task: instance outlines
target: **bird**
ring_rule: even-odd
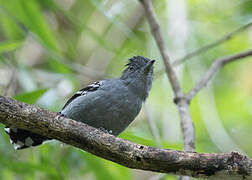
[[[82,122],[110,134],[117,136],[125,130],[136,117],[139,113],[143,104],[147,98],[152,85],[154,60],[141,56],[135,56],[127,60],[126,67],[121,76],[117,78],[103,80],[97,81],[78,91],[68,100],[59,113],[61,116]],[[9,135],[11,144],[13,143],[14,149],[18,150],[40,145],[44,142],[51,139],[47,137],[25,130],[12,127],[6,127],[5,132]]]

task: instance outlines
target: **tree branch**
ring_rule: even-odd
[[[227,34],[214,42],[213,42],[191,52],[187,54],[183,57],[174,61],[172,64],[174,66],[176,66],[195,56],[196,56],[209,50],[210,49],[219,45],[226,41],[227,41],[233,38],[233,36],[243,31],[244,31],[252,25],[252,22],[250,22]]]
[[[162,36],[159,24],[158,23],[157,18],[153,9],[152,4],[150,0],[139,0],[143,5],[151,30],[152,34],[155,39],[161,53],[167,74],[173,90],[175,97],[174,101],[177,105],[181,121],[181,126],[183,135],[184,145],[184,150],[189,151],[194,151],[195,147],[195,139],[193,123],[191,117],[189,109],[189,103],[194,95],[203,87],[204,87],[209,80],[218,69],[230,61],[233,61],[228,58],[227,60],[223,60],[213,64],[213,68],[210,68],[208,72],[203,77],[189,93],[185,95],[181,88],[177,78],[170,61],[164,39]],[[250,23],[229,34],[222,39],[198,50],[195,54],[191,54],[188,58],[192,57],[197,53],[205,52],[206,50],[219,44],[230,38],[235,34],[247,28],[247,27],[251,25]],[[180,179],[187,179],[189,178],[183,177]],[[237,58],[242,58],[241,56]]]
[[[0,95],[0,122],[8,126],[28,130],[38,134],[62,141],[63,142],[74,146],[98,156],[122,165],[131,168],[166,173],[172,173],[180,175],[185,175],[195,177],[208,178],[212,178],[216,179],[221,178],[227,178],[242,179],[240,178],[252,179],[252,159],[235,152],[230,153],[214,154],[190,152],[186,152],[150,147],[133,143],[116,137],[89,126],[83,123],[62,117],[58,116],[57,113],[51,112],[35,106],[15,101],[15,100]]]
[[[172,87],[173,91],[175,95],[174,102],[176,103],[180,117],[181,121],[181,125],[184,143],[184,150],[189,151],[194,151],[195,147],[195,141],[194,128],[189,109],[189,102],[185,97],[183,92],[170,61],[170,59],[168,55],[168,50],[163,37],[161,31],[157,18],[150,0],[140,0],[144,7],[146,16],[148,20],[152,34],[155,39],[161,53],[167,74]]]
[[[212,64],[210,68],[208,70],[203,76],[196,84],[186,95],[187,99],[190,100],[205,86],[207,85],[207,84],[214,75],[214,74],[218,72],[219,69],[228,63],[244,58],[252,55],[252,49],[241,53],[230,56],[229,56],[215,60]]]
[[[145,10],[145,13],[148,20],[153,37],[154,37],[159,48],[162,56],[166,71],[174,93],[175,94],[175,98],[177,97],[181,97],[183,96],[183,92],[180,86],[179,82],[173,69],[171,65],[170,59],[168,54],[168,50],[163,37],[162,36],[161,30],[155,13],[150,0],[140,0],[141,4],[142,3]]]

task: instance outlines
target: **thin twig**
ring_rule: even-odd
[[[190,100],[205,86],[207,85],[207,84],[214,75],[214,74],[218,72],[219,69],[228,63],[244,58],[252,55],[252,49],[238,54],[237,54],[218,59],[215,61],[213,63],[206,73],[203,76],[196,84],[186,95],[187,99]]]
[[[247,29],[252,25],[252,22],[250,22],[229,33],[217,40],[198,49],[187,54],[183,57],[174,61],[172,64],[174,66],[175,66],[179,65],[187,60],[191,59],[191,58],[207,51],[227,41],[232,39],[234,36],[235,35],[246,30]]]
[[[149,23],[152,34],[154,37],[161,53],[167,74],[173,90],[175,97],[174,99],[177,106],[180,117],[180,120],[183,137],[184,145],[184,150],[187,151],[194,151],[195,149],[195,141],[194,128],[189,109],[189,104],[187,100],[184,95],[184,94],[172,66],[170,62],[170,59],[168,55],[168,50],[163,37],[161,31],[159,24],[151,2],[150,0],[141,0],[140,2],[142,3],[145,10],[145,13]]]
[[[229,33],[217,40],[200,48],[193,51],[187,54],[183,57],[176,60],[172,62],[172,66],[175,67],[182,64],[184,62],[192,58],[213,48],[227,41],[232,39],[235,35],[244,31],[250,27],[251,25],[252,27],[252,22],[250,22],[240,27],[234,31]],[[164,72],[164,70],[162,69],[158,70],[157,70],[155,75],[156,79],[161,76]]]
[[[148,20],[153,37],[154,37],[159,48],[162,56],[166,71],[174,93],[175,94],[175,98],[184,96],[183,95],[183,92],[175,73],[171,65],[170,59],[168,54],[168,50],[163,37],[162,36],[161,30],[155,13],[151,2],[150,0],[141,0],[140,2],[143,4],[145,11],[146,16]]]
[[[163,58],[163,60],[168,78],[172,87],[175,97],[174,99],[177,106],[180,118],[180,122],[183,136],[184,146],[184,150],[187,151],[194,151],[195,149],[195,141],[194,128],[189,109],[189,104],[180,85],[172,66],[170,60],[168,53],[168,50],[163,37],[161,31],[157,18],[150,0],[140,0],[140,1],[143,5],[145,12],[147,18],[150,26],[151,32],[156,41],[158,47]]]
[[[151,132],[153,137],[154,137],[157,147],[161,147],[160,148],[162,147],[161,137],[160,137],[158,129],[155,123],[153,118],[152,117],[149,106],[147,106],[149,105],[145,103],[144,106],[144,113],[145,111],[147,121]]]

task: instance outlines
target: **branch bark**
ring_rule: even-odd
[[[228,63],[244,58],[252,55],[252,49],[238,54],[237,54],[218,59],[212,63],[211,67],[208,70],[203,76],[196,84],[186,95],[187,99],[190,100],[205,86],[207,85],[207,84],[215,74],[216,73],[217,73],[219,69]]]
[[[215,154],[188,152],[184,152],[166,149],[155,148],[133,143],[116,137],[89,126],[83,123],[62,117],[57,114],[32,105],[25,104],[3,96],[0,96],[0,122],[8,126],[28,130],[38,134],[62,141],[63,142],[74,146],[98,156],[122,165],[131,168],[166,173],[173,173],[179,175],[185,175],[195,177],[219,179],[217,178],[252,179],[252,159],[251,159],[236,152],[229,153]]]

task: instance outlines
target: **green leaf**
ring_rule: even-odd
[[[54,72],[65,73],[65,74],[70,73],[72,72],[70,68],[66,65],[60,61],[59,61],[52,59],[48,59],[48,62],[50,66]]]
[[[22,41],[8,41],[0,43],[0,53],[6,52],[14,50],[20,46],[21,42]]]
[[[121,133],[119,137],[123,139],[126,139],[133,142],[149,146],[155,146],[155,141],[153,140],[147,139],[140,137],[134,135],[128,131],[123,132],[122,135]]]
[[[7,158],[5,157],[1,157],[0,162],[0,166],[1,170],[4,168],[11,171],[11,172],[15,172],[16,174],[23,175],[28,174],[30,177],[33,173],[38,172],[43,172],[52,177],[54,177],[54,179],[57,179],[57,173],[56,169],[37,163],[38,164],[26,162],[14,159]]]
[[[25,93],[18,95],[14,97],[16,100],[30,104],[34,104],[48,89],[47,88],[45,89],[41,89]]]
[[[0,0],[0,3],[6,12],[8,12],[9,17],[15,20],[16,24],[20,24],[24,25],[25,29],[27,29],[35,34],[36,37],[40,40],[43,45],[52,50],[58,52],[58,49],[59,45],[57,41],[56,37],[51,29],[52,29],[48,23],[45,18],[42,10],[38,1],[34,0],[30,0],[26,1],[22,0],[14,0],[10,2],[4,0]]]
[[[0,9],[0,22],[1,30],[3,31],[3,35],[6,39],[13,40],[23,40],[24,38],[24,33],[21,28],[21,27],[16,24],[15,20],[8,15],[1,7]]]
[[[141,137],[139,137],[134,135],[128,131],[124,131],[123,133],[119,135],[120,138],[125,139],[138,144],[142,144],[148,146],[156,147],[156,143],[154,139],[148,139]],[[162,148],[171,149],[173,149],[182,150],[183,148],[182,144],[175,144],[169,143],[162,139],[161,140],[162,144]]]
[[[87,164],[87,168],[94,172],[95,175],[97,180],[115,180],[119,178],[113,172],[109,171],[110,166],[106,166],[104,162],[108,162],[108,161],[97,157],[90,154],[84,152],[80,152],[80,155],[86,160]]]
[[[29,0],[29,2],[22,0],[18,2],[20,2],[20,6],[22,9],[22,14],[24,14],[24,19],[22,19],[24,24],[31,30],[38,35],[38,36],[45,44],[47,46],[51,49],[55,51],[59,50],[58,49],[58,45],[55,36],[51,30],[51,28],[44,17],[42,10],[40,9],[38,1],[33,0]]]

